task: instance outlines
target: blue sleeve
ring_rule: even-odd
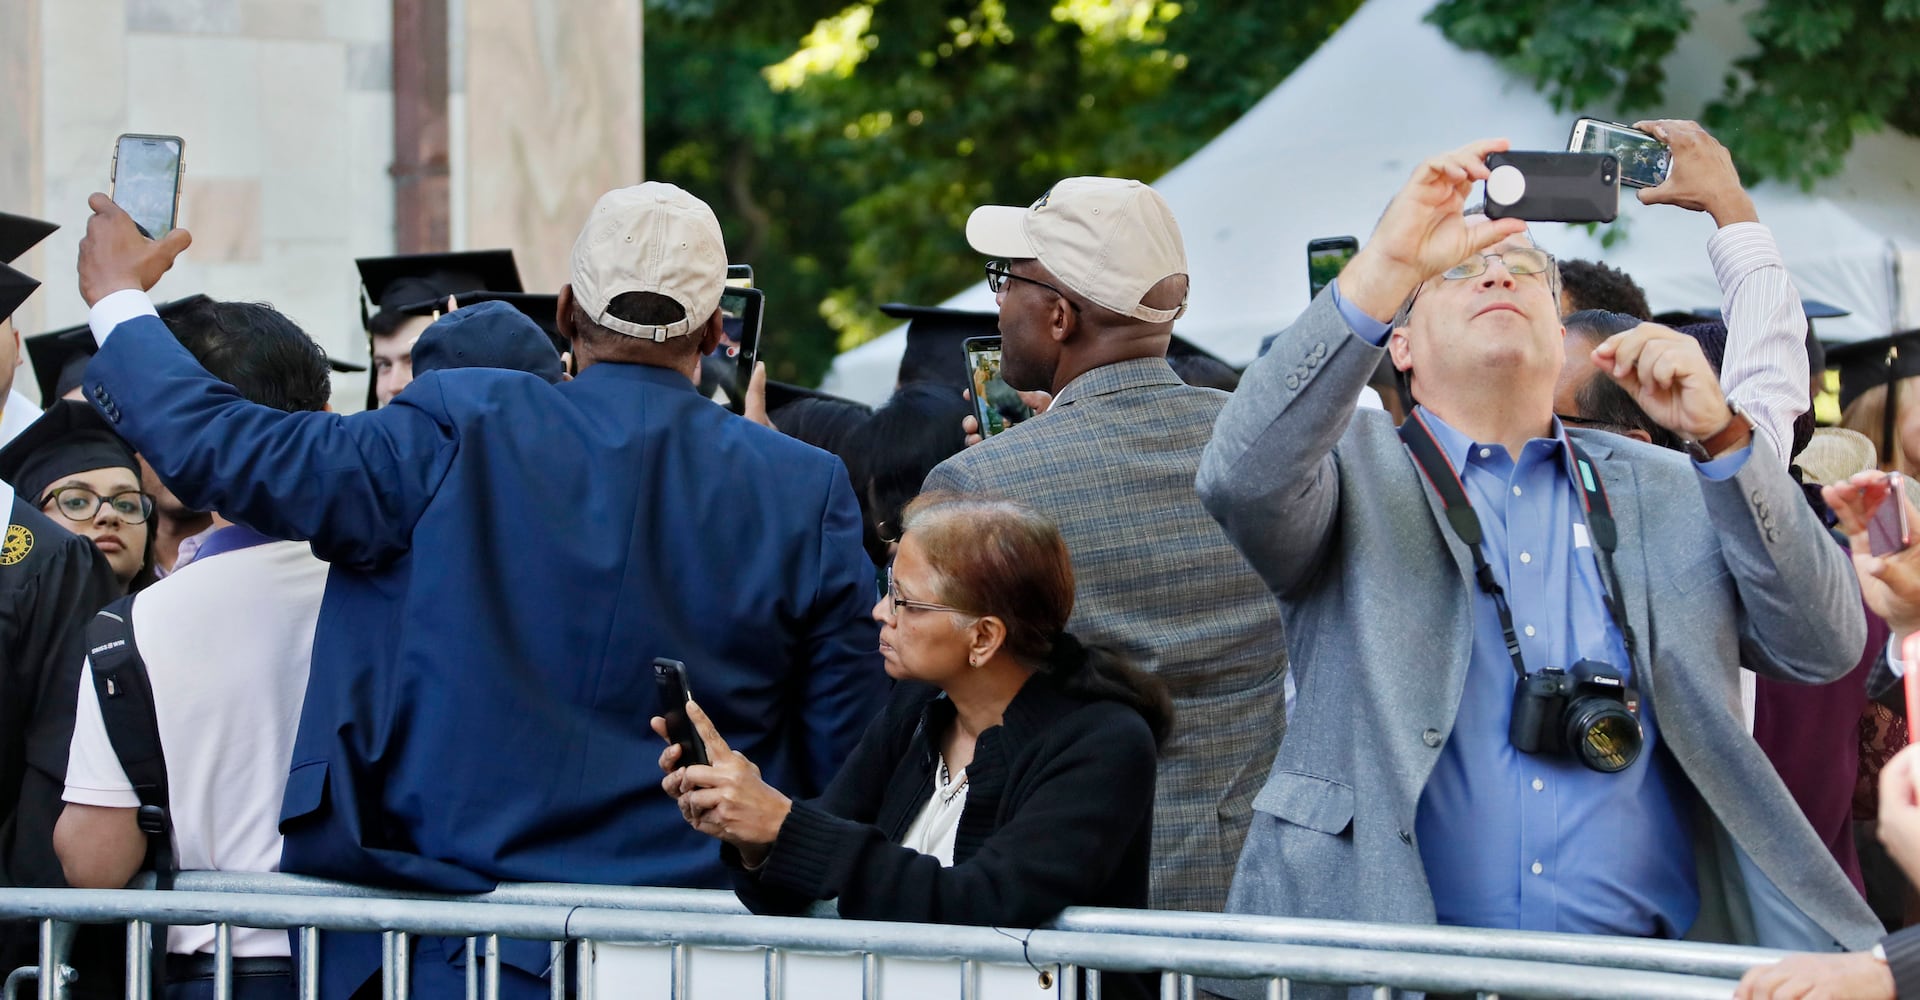
[[[1354,334],[1375,347],[1383,346],[1390,332],[1390,324],[1379,321],[1342,297],[1337,278],[1329,283],[1330,293],[1340,314]]]
[[[1723,481],[1736,475],[1745,464],[1752,452],[1751,442],[1747,447],[1721,456],[1704,463],[1696,462],[1695,467],[1701,476],[1713,481]]]
[[[822,521],[821,580],[805,651],[808,662],[805,685],[806,758],[803,773],[809,782],[802,796],[814,796],[824,790],[854,749],[885,700],[889,684],[878,650],[878,627],[870,615],[877,600],[876,571],[863,546],[862,517],[846,472],[835,458]]]
[[[346,416],[321,412],[290,413],[248,401],[201,366],[156,316],[141,316],[119,325],[86,371],[85,392],[96,407],[153,467],[160,477],[189,507],[211,510],[276,538],[310,540],[320,558],[359,567],[397,558],[408,547],[412,530],[444,476],[457,445],[437,379],[422,380],[406,398],[376,412]]]

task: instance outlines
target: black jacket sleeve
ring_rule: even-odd
[[[1130,709],[1107,702],[1098,709],[1074,713],[1047,737],[1035,772],[1021,781],[1024,789],[1005,820],[971,859],[948,869],[932,857],[888,841],[877,827],[836,814],[826,803],[796,803],[759,878],[763,885],[811,899],[838,898],[841,916],[855,919],[1033,927],[1091,896],[1106,884],[1152,809],[1156,764],[1155,744],[1145,722]]]
[[[1896,985],[1896,996],[1901,1000],[1920,1000],[1920,926],[1907,928],[1886,937],[1881,941]]]

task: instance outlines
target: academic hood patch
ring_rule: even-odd
[[[34,545],[34,537],[31,531],[23,525],[15,524],[8,527],[3,544],[0,544],[0,566],[10,566],[20,563],[31,551]]]

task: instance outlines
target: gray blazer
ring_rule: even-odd
[[[1173,733],[1161,752],[1154,818],[1150,897],[1155,908],[1220,911],[1245,832],[1254,795],[1285,732],[1283,689],[1286,654],[1278,604],[1200,503],[1192,482],[1226,393],[1184,385],[1162,358],[1124,361],[1088,372],[1067,385],[1047,412],[954,456],[930,473],[924,488],[994,494],[1030,503],[1060,524],[1076,576],[1076,604],[1069,628],[1086,643],[1109,646],[1168,684],[1174,701]]]
[[[1383,412],[1355,409],[1354,398],[1384,352],[1353,334],[1325,292],[1246,373],[1203,457],[1198,484],[1203,501],[1281,600],[1298,693],[1290,733],[1254,803],[1255,817],[1232,885],[1231,912],[1431,924],[1436,912],[1414,838],[1416,806],[1458,710],[1471,645],[1472,556],[1443,523],[1443,509]],[[1857,664],[1865,638],[1859,590],[1850,566],[1778,463],[1755,457],[1727,482],[1705,481],[1684,456],[1605,433],[1573,430],[1602,477],[1618,527],[1617,567],[1636,643],[1635,674],[1659,713],[1664,741],[1704,804],[1696,828],[1702,901],[1695,937],[1780,947],[1869,947],[1879,936],[1872,914],[1824,848],[1740,720],[1737,673],[1741,663],[1777,679],[1815,684],[1839,678]]]

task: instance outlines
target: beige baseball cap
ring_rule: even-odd
[[[571,262],[572,295],[593,321],[608,330],[657,342],[699,331],[718,307],[726,280],[727,256],[720,227],[710,206],[676,185],[660,182],[648,182],[607,192],[595,204],[573,248]],[[649,292],[665,296],[683,306],[685,318],[665,326],[635,324],[609,314],[609,305],[617,296],[631,292]]]
[[[1183,242],[1171,209],[1154,189],[1136,180],[1105,177],[1073,177],[1058,182],[1029,207],[983,206],[975,209],[966,223],[967,242],[978,252],[995,258],[1036,259],[1078,295],[1120,314],[1150,322],[1169,322],[1184,313],[1185,302],[1173,310],[1144,307],[1141,300],[1161,279],[1188,273]]]

